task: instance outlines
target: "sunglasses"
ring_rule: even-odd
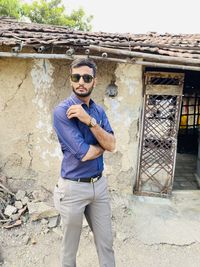
[[[94,78],[92,75],[86,74],[82,75],[78,74],[72,74],[71,77],[71,81],[76,83],[79,82],[80,78],[82,77],[85,83],[91,83]]]

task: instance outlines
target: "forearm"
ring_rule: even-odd
[[[112,152],[115,150],[115,142],[116,144],[115,138],[113,134],[109,133],[102,128],[101,129],[100,125],[96,124],[96,125],[90,128],[93,134],[102,148],[105,150]],[[85,111],[81,105],[73,105],[68,109],[67,114],[68,119],[77,118],[82,122],[89,126],[91,119],[90,115]]]
[[[93,134],[102,148],[105,150],[112,152],[115,150],[116,141],[114,135],[110,133],[107,132],[103,129],[97,124],[97,125],[91,128],[91,130]]]
[[[81,161],[83,162],[88,160],[92,160],[97,158],[103,154],[104,153],[104,149],[101,146],[97,145],[90,145],[90,147],[88,151],[84,157],[83,157]]]

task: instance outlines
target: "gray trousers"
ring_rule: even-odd
[[[61,178],[60,177],[58,183],[55,187],[54,192],[54,203],[61,216],[63,229],[62,252],[61,267],[76,267],[76,257],[82,228],[83,216],[84,214],[93,233],[99,260],[100,267],[115,267],[115,263],[113,247],[113,242],[111,222],[111,211],[109,201],[107,186],[107,182],[105,177],[101,177],[96,183],[89,183],[77,182]]]

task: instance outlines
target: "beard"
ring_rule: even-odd
[[[72,88],[75,95],[81,97],[86,97],[90,96],[93,90],[94,86],[93,85],[87,90],[89,91],[83,92],[77,92],[75,88],[73,86]]]

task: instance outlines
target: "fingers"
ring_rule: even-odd
[[[71,105],[67,111],[67,112],[73,110],[71,111],[75,110],[73,111],[83,110],[82,106],[80,105]]]
[[[77,114],[75,113],[69,113],[68,115],[67,113],[67,118],[70,119],[77,117]]]
[[[66,114],[68,118],[74,117],[79,115],[80,105],[74,105],[70,106],[71,107],[67,110]]]
[[[73,105],[67,110],[66,114],[68,119],[75,118],[75,117],[84,122],[86,118],[86,114],[88,117],[88,115],[81,105]]]
[[[74,117],[78,117],[79,116],[79,112],[77,110],[71,109],[69,110],[68,110],[66,114],[69,119],[73,118]]]

